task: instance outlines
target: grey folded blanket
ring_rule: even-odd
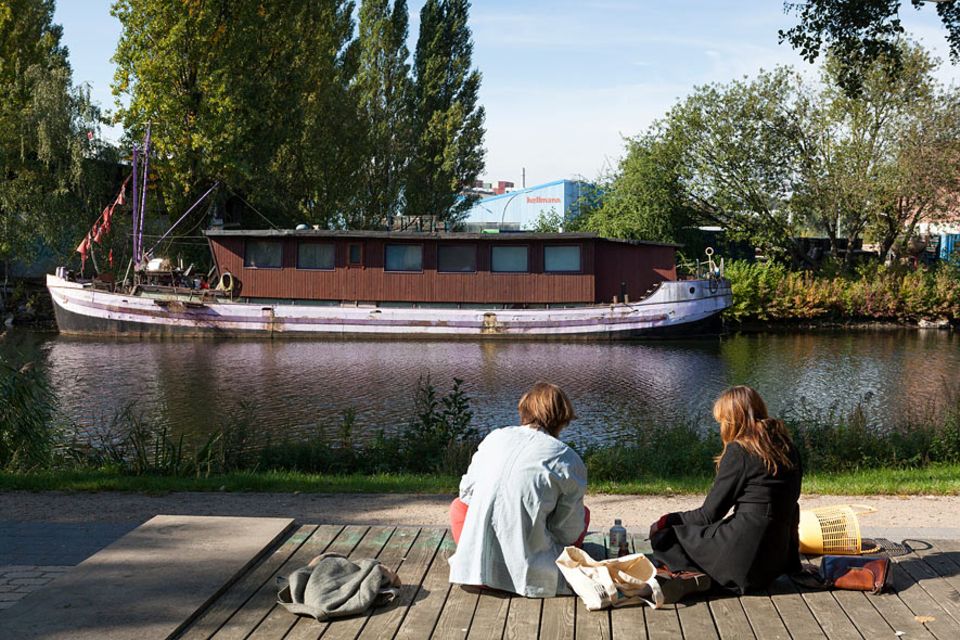
[[[373,559],[349,559],[339,554],[327,553],[317,557],[307,566],[294,571],[287,579],[278,579],[282,586],[278,595],[278,603],[294,614],[311,616],[320,621],[358,614],[371,607],[391,601],[399,594],[400,581],[396,574]]]

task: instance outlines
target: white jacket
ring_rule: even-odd
[[[549,434],[526,426],[515,426],[493,430],[481,443],[460,483],[459,498],[469,506],[457,551],[449,558],[451,583],[476,585],[480,584],[530,597],[548,597],[570,592],[555,563],[564,547],[575,542],[584,529],[584,496],[587,480],[586,466],[576,452]]]

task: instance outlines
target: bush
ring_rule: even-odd
[[[56,399],[43,372],[31,362],[19,366],[0,357],[0,469],[26,470],[48,466],[58,434],[53,424],[53,418],[56,412]]]
[[[728,318],[735,321],[808,320],[819,319],[836,321],[853,320],[911,321],[940,318],[960,321],[960,266],[942,263],[935,268],[884,267],[875,263],[867,263],[852,274],[841,274],[828,267],[820,273],[790,271],[783,265],[775,262],[753,263],[742,261],[732,261],[726,264],[725,274],[731,283],[735,304],[725,312]]]

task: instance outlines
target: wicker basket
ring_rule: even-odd
[[[801,511],[799,528],[800,548],[801,553],[820,555],[856,555],[875,552],[878,548],[863,549],[858,516],[876,512],[875,508],[865,505],[836,505]]]

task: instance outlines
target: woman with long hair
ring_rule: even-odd
[[[586,468],[578,454],[558,439],[560,433],[575,416],[572,405],[564,392],[555,385],[541,382],[533,386],[519,401],[520,426],[506,427],[494,430],[481,442],[460,484],[459,496],[450,506],[451,531],[458,550],[449,558],[451,583],[485,586],[526,596],[542,598],[569,592],[555,561],[566,545],[582,543],[590,515],[583,503],[587,480]]]
[[[719,424],[723,450],[716,460],[717,473],[714,483],[702,507],[688,512],[666,514],[650,527],[650,537],[655,562],[674,572],[689,571],[706,573],[716,584],[740,594],[755,589],[764,589],[779,575],[800,571],[798,528],[802,470],[798,453],[783,423],[769,416],[765,403],[755,390],[747,386],[735,386],[723,392],[713,406],[713,416]]]

